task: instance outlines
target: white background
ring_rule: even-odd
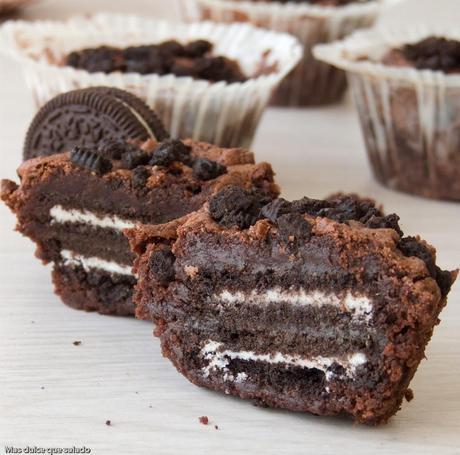
[[[161,355],[157,340],[153,339],[151,324],[126,318],[107,317],[75,311],[64,306],[53,293],[49,273],[33,256],[34,247],[31,242],[13,231],[14,217],[0,204],[0,454],[5,444],[57,447],[85,445],[95,454],[257,453],[264,454],[460,454],[460,285],[455,287],[427,353],[428,360],[422,363],[412,384],[416,396],[387,426],[376,428],[354,426],[347,420],[309,416],[257,408],[248,403],[197,388],[183,379]],[[405,233],[419,234],[438,248],[439,264],[448,269],[460,265],[460,204],[425,200],[387,190],[376,183],[370,174],[356,117],[349,101],[335,107],[310,110],[269,109],[263,119],[254,146],[258,159],[271,161],[286,198],[308,196],[319,197],[339,190],[356,192],[375,198],[384,204],[387,211],[394,211],[401,215]],[[17,64],[0,56],[0,177],[15,178],[15,170],[20,161],[24,134],[33,114],[32,102]],[[28,18],[65,17],[73,13],[100,10],[126,11],[174,18],[174,8],[171,0],[82,1],[43,1],[27,11]],[[419,21],[460,24],[460,0],[408,0],[405,5],[386,14],[383,22],[404,26]],[[208,415],[212,425],[206,427],[198,423],[198,416]],[[73,346],[73,340],[82,340],[81,346]],[[107,418],[113,422],[111,427],[104,425]]]

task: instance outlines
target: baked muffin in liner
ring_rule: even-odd
[[[340,101],[346,91],[346,78],[343,72],[314,58],[312,54],[312,47],[319,43],[329,42],[341,39],[357,29],[368,27],[373,24],[384,6],[389,3],[394,3],[398,0],[385,0],[357,1],[344,6],[319,6],[307,2],[301,3],[240,0],[176,0],[183,17],[189,20],[210,20],[218,22],[248,22],[261,27],[295,35],[304,47],[303,59],[282,83],[272,99],[273,104],[283,106],[309,106],[329,104]]]
[[[421,69],[408,65],[391,65],[383,63],[385,57],[391,50],[400,48],[407,44],[417,43],[429,37],[443,37],[456,41],[460,40],[460,30],[449,31],[417,27],[404,30],[378,29],[359,32],[340,42],[316,46],[313,54],[319,59],[346,71],[360,119],[366,146],[374,174],[379,181],[392,188],[427,197],[460,200],[460,72],[447,73],[437,70]]]
[[[206,22],[191,24],[177,24],[134,16],[102,13],[88,17],[75,17],[66,21],[8,22],[0,30],[0,49],[12,55],[22,63],[26,79],[38,108],[58,93],[91,86],[113,86],[135,93],[157,112],[172,135],[176,137],[196,139],[227,147],[241,146],[246,147],[250,145],[263,112],[274,90],[282,79],[297,64],[303,51],[297,40],[290,35],[259,29],[248,24],[217,24]],[[213,54],[227,57],[238,62],[240,67],[247,78],[246,82],[213,82],[172,75],[125,73],[92,73],[65,65],[65,58],[71,51],[103,45],[110,45],[124,48],[133,45],[153,44],[171,40],[187,43],[197,39],[204,39],[214,44]]]

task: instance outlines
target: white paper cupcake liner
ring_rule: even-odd
[[[189,20],[210,20],[218,22],[248,22],[261,27],[291,34],[297,37],[304,47],[304,53],[301,62],[282,83],[273,100],[274,105],[313,105],[326,104],[337,101],[343,96],[346,88],[346,79],[343,72],[314,59],[311,51],[315,44],[338,40],[356,30],[372,25],[385,5],[392,4],[399,0],[379,0],[367,3],[356,3],[340,7],[322,7],[304,3],[255,2],[234,0],[176,0],[185,18]]]
[[[303,52],[297,40],[289,35],[258,29],[247,24],[222,25],[208,22],[186,25],[146,19],[135,16],[107,14],[99,14],[88,18],[80,17],[64,22],[45,21],[30,23],[19,21],[7,23],[0,30],[0,49],[19,59],[23,66],[27,82],[38,107],[57,94],[74,89],[101,85],[118,87],[136,94],[158,113],[173,136],[201,140],[227,147],[239,146],[246,147],[250,145],[262,114],[273,91],[286,74],[296,65]],[[196,39],[205,39],[215,44],[213,53],[237,60],[246,76],[251,78],[242,83],[211,82],[172,75],[145,75],[130,73],[91,73],[62,65],[63,58],[71,51],[104,44],[125,47],[130,45],[149,44],[165,41],[171,39],[186,42]],[[269,72],[260,75],[262,68],[274,68]]]
[[[393,188],[428,197],[460,200],[460,74],[446,74],[440,71],[422,70],[406,67],[391,67],[378,62],[389,50],[410,43],[414,43],[431,36],[438,36],[460,40],[460,29],[449,31],[420,27],[402,31],[378,29],[364,32],[358,32],[342,42],[317,46],[314,51],[316,57],[347,72],[355,102],[359,113],[367,149],[373,171],[379,181]]]

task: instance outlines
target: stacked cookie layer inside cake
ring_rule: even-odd
[[[348,414],[361,422],[382,423],[397,411],[444,305],[455,274],[442,271],[436,266],[434,249],[418,238],[403,237],[396,215],[384,216],[372,202],[344,196],[322,201],[305,198],[292,204],[280,199],[268,204],[250,191],[228,187],[211,199],[209,207],[190,216],[178,229],[177,225],[142,227],[129,231],[134,248],[140,255],[136,269],[139,274],[137,300],[139,314],[149,313],[156,322],[164,353],[187,378],[197,384],[272,406],[324,415]]]

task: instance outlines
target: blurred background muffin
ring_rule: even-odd
[[[249,22],[257,26],[290,33],[297,37],[304,47],[304,54],[301,62],[282,83],[273,98],[271,103],[281,106],[311,106],[328,104],[340,101],[346,91],[346,79],[343,72],[315,59],[312,54],[312,49],[315,44],[338,40],[358,29],[371,26],[376,20],[384,5],[396,0],[223,0],[178,0],[180,9],[187,20],[211,20],[219,22],[233,22],[238,21]]]
[[[423,26],[403,30],[384,29],[359,32],[344,41],[315,48],[315,55],[322,60],[347,71],[355,102],[358,109],[367,150],[374,173],[378,180],[389,187],[426,197],[460,200],[460,30],[431,29]]]
[[[136,94],[155,110],[173,137],[197,139],[227,147],[248,147],[251,143],[263,112],[274,90],[301,58],[302,50],[297,40],[290,35],[256,28],[249,24],[218,24],[207,22],[196,24],[179,24],[131,15],[103,13],[88,17],[78,16],[65,21],[11,21],[0,29],[0,49],[12,56],[22,64],[25,76],[38,108],[58,93],[93,86],[114,86]]]

